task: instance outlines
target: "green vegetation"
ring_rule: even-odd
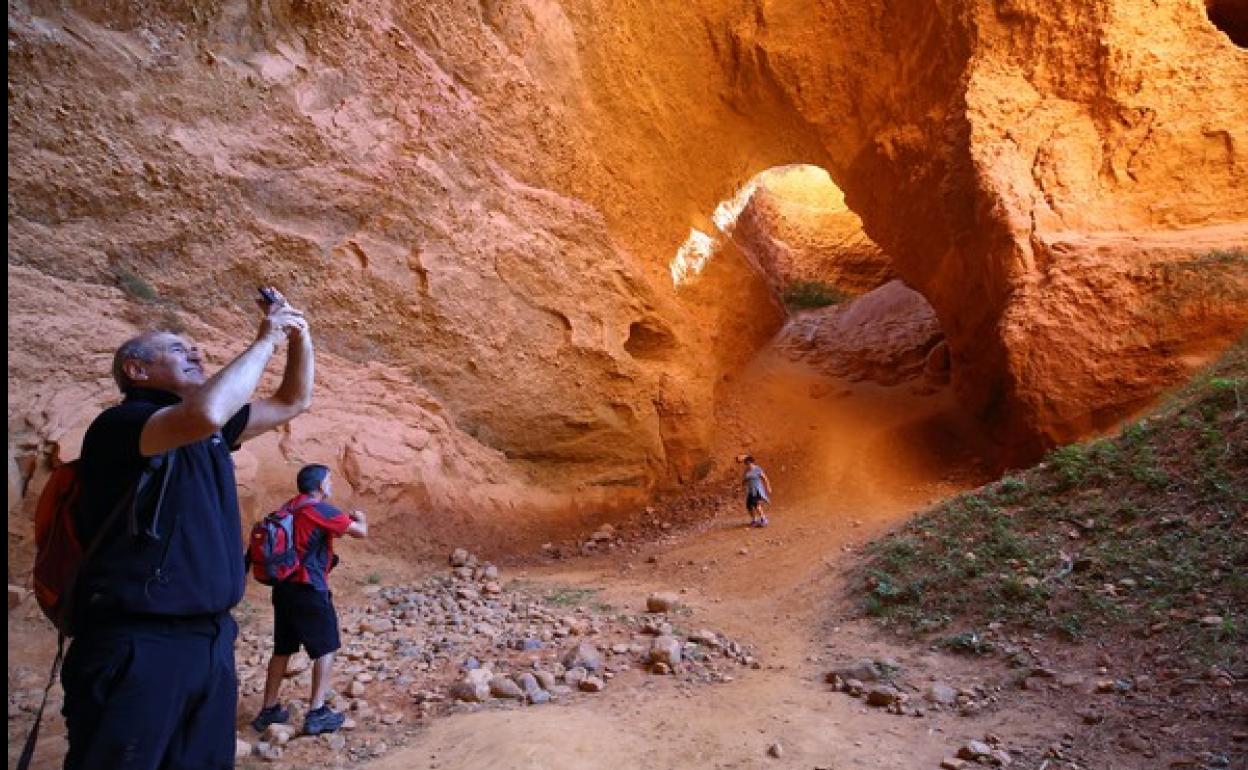
[[[785,287],[782,294],[783,301],[788,309],[793,310],[807,309],[839,304],[853,298],[851,295],[829,284],[818,281],[794,281]]]
[[[543,598],[547,604],[563,607],[581,606],[586,604],[602,590],[598,588],[559,587],[546,594]]]
[[[113,272],[119,286],[128,296],[141,302],[150,303],[158,301],[160,295],[153,286],[140,276],[126,268],[114,265]]]
[[[1125,426],[1117,436],[1058,448],[1040,465],[951,500],[917,517],[901,530],[873,544],[855,584],[865,612],[887,624],[919,635],[957,632],[936,640],[937,645],[960,652],[982,654],[976,631],[990,623],[1072,639],[1109,633],[1161,637],[1202,662],[1241,666],[1248,663],[1248,369],[1247,338],[1148,417]]]
[[[1248,266],[1248,249],[1240,248],[1212,250],[1185,261],[1167,261],[1156,266],[1156,278],[1162,281],[1162,289],[1156,301],[1165,307],[1172,308],[1193,302],[1207,302],[1214,299],[1225,302],[1240,303],[1248,301],[1248,282],[1244,281],[1245,271]]]
[[[1199,267],[1204,267],[1220,265],[1248,265],[1248,249],[1240,248],[1231,248],[1229,249],[1214,249],[1200,256],[1195,260],[1188,264]]]
[[[380,573],[376,571],[372,571],[366,576],[365,581],[368,585],[376,585],[380,583],[382,578]]]

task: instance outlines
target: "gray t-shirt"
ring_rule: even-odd
[[[764,473],[762,467],[755,465],[746,470],[743,477],[747,495],[759,497],[764,500],[769,500],[762,479]]]

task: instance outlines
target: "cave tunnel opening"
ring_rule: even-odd
[[[1248,48],[1248,0],[1206,0],[1205,6],[1208,17],[1214,26],[1227,35],[1234,44],[1241,48]]]
[[[734,194],[720,203],[711,216],[714,235],[693,229],[671,263],[672,280],[678,291],[697,282],[708,265],[731,250],[740,256],[745,268],[757,275],[777,301],[783,325],[770,344],[806,352],[798,356],[839,377],[891,386],[923,377],[933,386],[948,383],[950,359],[937,316],[923,296],[899,279],[890,256],[866,234],[861,218],[850,208],[843,193],[825,169],[811,164],[775,166],[754,176]]]
[[[826,170],[814,165],[785,165],[762,171],[714,210],[712,234],[693,230],[672,261],[672,279],[678,293],[703,281],[724,280],[709,266],[735,256],[767,285],[780,315],[752,359],[726,375],[716,394],[717,456],[751,453],[781,466],[792,484],[834,517],[842,514],[916,505],[949,491],[932,491],[941,483],[959,487],[989,480],[985,456],[991,451],[976,422],[961,411],[951,386],[951,356],[938,316],[923,295],[900,279],[890,256],[866,234],[862,221]],[[733,304],[733,296],[690,289],[690,296]],[[834,502],[825,497],[832,486],[841,489]],[[738,302],[722,318],[744,311]]]

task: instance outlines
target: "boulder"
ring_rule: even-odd
[[[466,672],[464,676],[452,686],[450,696],[455,699],[472,702],[483,702],[489,699],[491,691],[490,684],[494,674],[487,668],[478,668]]]
[[[646,604],[648,612],[657,613],[663,613],[670,612],[678,608],[681,604],[678,594],[671,592],[658,592],[648,596]]]
[[[682,660],[682,646],[680,641],[674,637],[667,635],[657,636],[652,642],[647,657],[648,662],[652,664],[664,664],[672,670],[677,670]]]
[[[581,667],[590,672],[597,672],[603,668],[602,654],[592,642],[582,641],[565,651],[561,659],[562,664],[567,668]]]
[[[510,678],[501,675],[492,677],[489,682],[489,690],[490,694],[497,698],[522,699],[525,697],[525,692],[519,684]]]

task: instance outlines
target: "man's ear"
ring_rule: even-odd
[[[122,365],[122,369],[128,379],[133,382],[143,381],[147,379],[147,375],[142,361],[134,358],[127,358]]]

